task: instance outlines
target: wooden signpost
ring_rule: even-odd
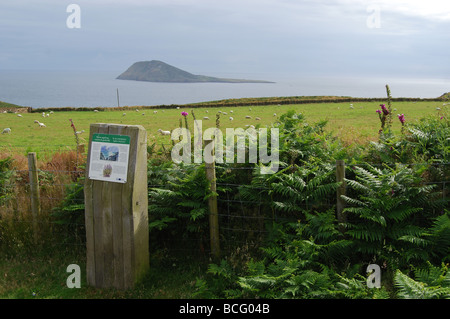
[[[112,287],[120,289],[132,288],[149,269],[148,197],[147,184],[147,135],[145,129],[139,125],[128,126],[115,124],[91,124],[85,184],[85,210],[87,261],[87,283],[92,286],[102,288]]]

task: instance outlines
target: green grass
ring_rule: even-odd
[[[193,120],[190,107],[178,109],[158,109],[155,115],[152,109],[127,110],[125,117],[122,110],[100,111],[56,111],[48,117],[43,118],[41,113],[23,113],[21,118],[13,113],[0,113],[0,130],[9,127],[13,131],[9,134],[0,134],[0,147],[3,152],[24,152],[45,150],[74,149],[76,144],[72,128],[69,119],[73,120],[77,130],[86,130],[80,137],[81,142],[87,144],[90,123],[112,123],[128,125],[142,125],[147,131],[149,144],[171,143],[169,137],[160,135],[157,130],[172,130],[178,127],[182,110],[189,112],[189,127],[193,128]],[[249,124],[266,126],[276,121],[275,113],[279,116],[289,110],[293,109],[304,114],[308,122],[316,122],[320,120],[328,120],[327,130],[332,132],[347,142],[358,142],[376,139],[380,125],[378,117],[375,112],[379,107],[380,102],[359,102],[353,103],[354,109],[350,109],[349,103],[321,103],[286,105],[247,106],[235,107],[201,107],[193,109],[197,120],[207,116],[211,119],[203,121],[203,129],[215,126],[215,115],[219,110],[229,113],[221,116],[220,123],[222,130],[228,127],[244,127]],[[393,125],[393,130],[399,132],[401,127],[396,114],[404,114],[408,123],[429,115],[440,116],[437,107],[443,108],[442,102],[424,101],[417,102],[393,102],[392,107],[398,109],[394,112]],[[45,129],[40,127],[33,120],[38,120],[46,125]],[[245,115],[251,115],[253,119],[245,119]],[[256,121],[254,117],[260,117],[261,121]],[[228,120],[231,115],[235,120]]]
[[[18,254],[13,257],[0,256],[0,299],[128,299],[187,299],[194,298],[196,280],[205,275],[207,268],[207,258],[203,261],[192,257],[168,258],[163,262],[151,259],[149,273],[134,288],[126,290],[119,290],[111,288],[102,289],[91,287],[86,284],[86,260],[84,249],[74,250],[65,248],[61,250],[52,250],[51,252],[44,250],[30,254]],[[66,271],[69,264],[76,264],[80,266],[81,272],[81,288],[68,288],[66,283],[67,277],[72,274]]]

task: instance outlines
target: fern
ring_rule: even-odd
[[[450,276],[448,272],[443,276],[441,275],[441,271],[431,266],[431,268],[427,270],[416,271],[416,277],[418,280],[415,280],[404,274],[399,270],[396,271],[394,279],[395,286],[397,290],[397,294],[399,298],[408,299],[439,299],[443,298],[447,299],[450,298],[450,285],[448,284]],[[447,280],[442,280],[441,276]],[[423,282],[419,281],[419,280],[423,280]]]

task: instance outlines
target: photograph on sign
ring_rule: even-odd
[[[121,183],[125,183],[127,179],[128,160],[129,156],[130,137],[125,135],[97,134],[93,134],[91,145],[91,151],[89,171],[89,178],[91,179]]]

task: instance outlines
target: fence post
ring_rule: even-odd
[[[88,285],[99,287],[112,287],[120,289],[132,288],[145,275],[149,267],[148,195],[147,172],[147,135],[145,130],[141,125],[91,124],[88,153],[88,159],[86,164],[85,199],[86,248],[87,260],[86,265]]]
[[[34,241],[36,245],[38,238],[38,218],[40,214],[40,203],[39,186],[37,164],[37,157],[35,152],[28,152],[28,164],[30,185],[31,203],[32,218],[32,222]]]
[[[342,223],[346,221],[345,214],[344,215],[343,210],[345,207],[345,203],[341,196],[346,194],[346,184],[344,178],[345,180],[345,162],[342,160],[337,160],[336,163],[336,182],[341,183],[337,190],[337,219],[339,223]],[[342,226],[339,226],[340,231],[343,232],[344,230]]]
[[[217,261],[220,257],[219,225],[218,216],[217,196],[214,194],[208,199],[209,211],[210,240],[211,251],[213,258]],[[216,194],[216,182],[215,163],[214,159],[211,163],[205,162],[206,173],[206,177],[210,184],[210,191]],[[211,143],[214,143],[214,139],[210,140],[205,140],[205,147]]]

